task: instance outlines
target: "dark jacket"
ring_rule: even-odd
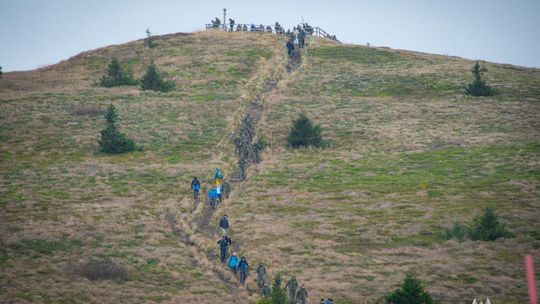
[[[238,265],[238,269],[242,272],[246,272],[248,267],[249,267],[249,264],[248,264],[246,259],[244,258],[242,258]]]
[[[219,224],[219,227],[225,229],[229,229],[229,223],[227,218],[225,217],[221,217]]]

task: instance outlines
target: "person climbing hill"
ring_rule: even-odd
[[[295,276],[292,276],[290,280],[286,283],[285,288],[286,289],[288,290],[289,294],[290,303],[293,304],[297,303],[296,302],[296,293],[298,286]]]
[[[223,180],[221,187],[222,196],[224,196],[226,200],[227,199],[229,198],[229,195],[231,191],[230,183],[226,180]]]
[[[220,168],[216,168],[214,174],[214,180],[216,184],[217,185],[221,184],[221,180],[223,179],[223,175],[221,170]]]
[[[232,241],[230,237],[226,236],[224,236],[217,242],[220,248],[220,259],[222,263],[224,263],[227,257],[228,249],[231,244],[232,246]]]
[[[200,182],[197,176],[195,176],[191,182],[191,188],[194,192],[194,198],[197,199],[199,194],[200,186]]]
[[[239,273],[240,271],[240,283],[243,284],[245,283],[247,272],[249,265],[245,256],[243,256],[240,261],[238,267]]]
[[[229,223],[228,218],[226,214],[225,214],[220,218],[219,225],[221,231],[221,235],[223,236],[227,236],[228,235]]]
[[[235,251],[231,256],[228,261],[228,266],[230,269],[234,274],[235,276],[237,273],[238,262],[238,258]]]
[[[303,283],[300,288],[297,292],[296,295],[296,299],[298,304],[306,304],[308,295],[307,291]]]
[[[211,207],[215,209],[217,204],[217,199],[218,201],[219,197],[216,186],[214,184],[209,191],[208,193],[208,197]]]
[[[260,289],[262,289],[266,282],[266,270],[262,262],[261,261],[257,268],[256,272],[257,276],[257,284]]]

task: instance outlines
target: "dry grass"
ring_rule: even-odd
[[[340,302],[377,302],[401,283],[405,272],[413,269],[440,303],[455,303],[482,296],[499,303],[524,303],[526,296],[521,267],[523,253],[538,253],[539,169],[540,71],[488,63],[488,81],[501,92],[492,98],[464,98],[460,87],[469,80],[470,60],[386,49],[339,46],[318,39],[307,50],[302,67],[288,76],[284,73],[283,40],[268,34],[204,32],[158,37],[156,49],[146,50],[141,41],[86,52],[53,66],[25,73],[5,73],[0,84],[0,287],[0,301],[100,303],[106,302],[229,303],[241,292],[241,302],[255,302],[243,289],[235,290],[214,260],[218,231],[196,225],[195,221],[205,213],[201,205],[195,206],[188,191],[190,178],[197,174],[207,186],[217,165],[230,173],[236,162],[229,139],[252,99],[266,107],[258,129],[271,140],[272,149],[265,152],[262,163],[249,169],[247,182],[234,185],[231,199],[209,219],[212,226],[225,209],[231,221],[233,238],[253,266],[263,260],[271,273],[294,274],[307,286],[311,300],[332,296]],[[486,206],[493,206],[517,237],[489,243],[443,241],[436,235],[455,220],[467,222]],[[139,78],[152,59],[178,89],[169,93],[142,92],[136,87],[105,89],[94,86],[113,55]],[[103,109],[109,102],[118,107],[120,129],[144,147],[144,151],[116,157],[97,153],[97,139],[104,122],[100,116],[73,115],[74,108]],[[323,150],[288,150],[284,144],[290,121],[302,110],[321,125],[332,146]],[[126,266],[130,280],[106,282],[84,280],[71,269],[92,259],[113,261]],[[193,246],[180,242],[167,223],[166,214],[174,214],[179,231],[192,240]],[[264,93],[265,84],[278,80],[277,90]]]

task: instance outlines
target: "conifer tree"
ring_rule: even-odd
[[[290,146],[294,148],[303,147],[301,146],[307,147],[309,146],[320,147],[323,143],[321,135],[322,128],[318,125],[313,125],[309,119],[305,114],[300,114],[298,118],[293,121],[293,125],[289,133],[287,140]]]
[[[505,225],[499,221],[498,216],[494,212],[492,208],[485,208],[483,215],[479,216],[475,218],[474,223],[469,232],[469,236],[472,240],[493,241],[498,238],[505,237],[511,237],[514,235],[509,231],[507,230]]]
[[[110,104],[105,115],[106,122],[106,126],[101,132],[101,139],[99,140],[100,150],[106,153],[117,154],[131,151],[135,150],[135,145],[132,139],[127,138],[125,135],[118,130],[116,123],[118,115],[114,106]]]
[[[402,287],[390,293],[386,297],[386,303],[391,304],[429,304],[433,303],[433,300],[429,294],[424,289],[420,280],[419,280],[412,274],[407,274],[404,280]]]
[[[174,83],[172,82],[163,80],[163,79],[153,62],[147,69],[146,73],[143,77],[141,81],[141,88],[144,90],[150,90],[166,92],[174,89]]]
[[[111,87],[129,85],[135,85],[138,83],[129,72],[123,71],[121,67],[116,58],[113,58],[109,64],[107,70],[107,74],[102,77],[100,82],[103,87]]]
[[[2,68],[0,65],[0,79],[2,78],[3,70],[2,72]]]
[[[482,75],[487,72],[487,68],[481,66],[477,60],[471,71],[473,75],[474,79],[472,83],[467,85],[465,90],[467,95],[476,96],[489,96],[494,95],[494,91],[492,87],[486,84],[486,82],[482,79]]]
[[[272,285],[271,296],[270,296],[272,304],[286,304],[287,297],[284,290],[281,286],[282,279],[280,274],[277,274]]]

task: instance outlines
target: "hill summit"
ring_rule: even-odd
[[[522,267],[524,254],[539,250],[540,102],[540,70],[486,62],[485,80],[496,90],[495,96],[474,98],[464,95],[474,62],[459,58],[384,48],[342,44],[325,39],[312,38],[301,52],[301,59],[291,70],[284,36],[265,33],[207,31],[156,36],[150,49],[140,40],[84,52],[63,62],[33,71],[4,73],[0,81],[0,302],[141,303],[255,303],[259,298],[255,270],[261,261],[266,267],[269,279],[280,273],[286,283],[293,274],[307,288],[309,304],[330,296],[338,303],[379,303],[402,283],[406,273],[414,271],[434,300],[443,303],[467,302],[480,297],[489,297],[492,303],[522,303],[528,299]],[[443,233],[456,222],[469,224],[487,207],[491,207],[515,236],[492,241],[447,240]],[[142,91],[139,86],[99,87],[99,83],[113,57],[138,80],[153,62],[166,80],[174,82],[174,90],[167,92]],[[120,130],[142,147],[141,151],[112,156],[99,151],[98,140],[106,120],[102,116],[110,103],[118,110]],[[260,152],[260,161],[248,164],[245,179],[234,179],[240,164],[234,141],[247,115],[251,116],[253,141],[264,138],[268,147]],[[245,286],[219,261],[219,218],[226,213],[230,222],[231,250],[247,258],[250,266]],[[291,124],[302,113],[320,126],[326,147],[294,149],[286,145]],[[218,166],[232,186],[230,196],[214,210],[204,201]],[[113,272],[113,279],[95,280],[87,272],[89,268],[104,267]],[[195,175],[201,180],[201,197],[195,201],[189,184]]]

